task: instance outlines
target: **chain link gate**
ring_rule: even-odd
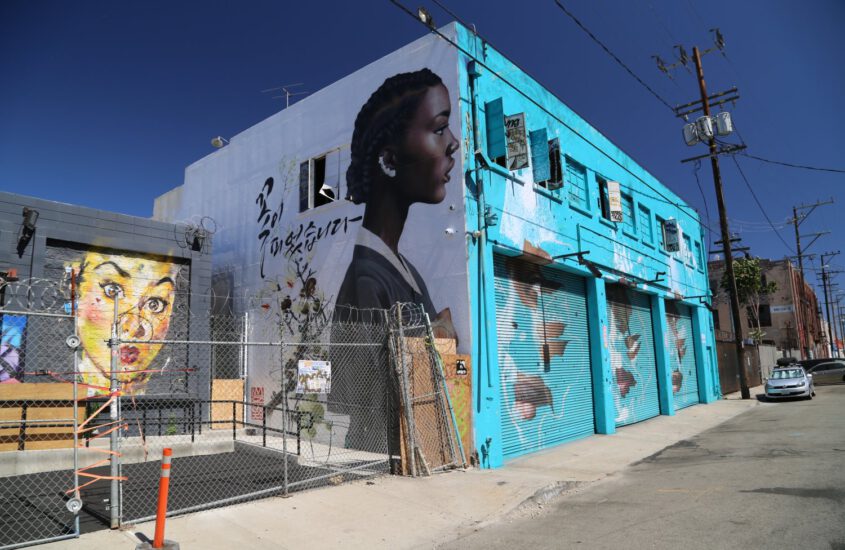
[[[78,387],[76,381],[79,341],[71,288],[62,282],[41,280],[22,282],[0,280],[0,526],[0,548],[13,548],[77,537],[80,531],[78,487],[79,483],[77,446],[79,417]]]

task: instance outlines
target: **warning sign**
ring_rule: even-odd
[[[264,410],[262,406],[265,404],[264,395],[264,387],[260,386],[254,386],[250,388],[250,399],[251,405],[250,409],[251,411],[250,416],[252,420],[262,420]]]

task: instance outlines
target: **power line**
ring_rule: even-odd
[[[674,113],[674,108],[639,77],[617,56],[604,44],[580,21],[569,11],[562,4],[559,0],[555,0],[556,5],[567,15],[594,41],[635,79],[644,87],[658,100],[662,103]]]
[[[795,253],[793,250],[780,234],[768,216],[765,209],[762,205],[740,166],[735,155],[731,155],[732,158],[742,178],[752,195],[758,207],[772,229],[790,253],[791,254]]]
[[[796,164],[772,160],[763,158],[746,153],[738,153],[749,158],[764,162],[793,168],[836,173],[845,173],[845,170],[841,169],[827,168]]]
[[[696,223],[703,226],[712,232],[713,230],[698,219],[689,211],[695,211],[691,206],[678,204],[665,195],[659,190],[635,174],[620,161],[591,141],[576,129],[567,123],[541,103],[493,69],[483,61],[439,31],[420,20],[417,14],[413,12],[397,0],[387,0],[413,19],[422,24],[431,32],[435,34],[457,50],[465,55],[509,87],[522,96],[540,110],[545,113],[586,143],[592,146],[596,151],[621,168],[638,181],[659,195],[661,199],[639,191],[643,195],[675,206],[680,212],[688,216]],[[550,91],[554,97],[563,102],[557,95]],[[490,44],[489,40],[484,42]],[[531,75],[523,70],[527,74]]]

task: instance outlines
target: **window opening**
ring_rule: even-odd
[[[607,180],[597,176],[596,179],[597,179],[599,191],[598,196],[598,207],[602,217],[610,221],[611,219]]]
[[[348,167],[349,161],[348,155],[342,154],[349,151],[347,147],[341,147],[300,163],[299,191],[300,195],[300,212],[319,207],[339,200],[340,192],[341,172]]]

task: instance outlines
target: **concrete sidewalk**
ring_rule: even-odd
[[[502,469],[457,471],[416,479],[389,476],[294,494],[290,499],[273,498],[171,518],[167,522],[167,539],[179,542],[182,550],[277,548],[281,549],[362,548],[429,548],[496,521],[515,511],[528,510],[569,490],[579,490],[669,446],[715,426],[760,404],[755,397],[763,388],[751,389],[752,399],[744,401],[732,393],[716,403],[686,408],[672,417],[662,416],[622,428],[614,435],[597,435],[510,461]],[[101,531],[84,535],[78,539],[40,546],[45,549],[127,550],[135,548],[137,531],[152,538],[154,523],[145,523],[123,531]]]

